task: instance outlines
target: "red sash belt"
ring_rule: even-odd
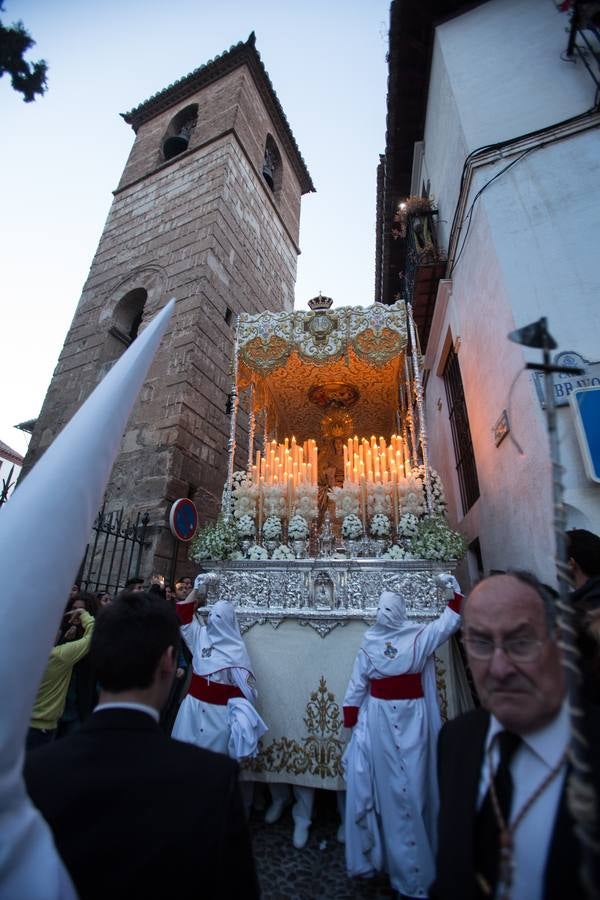
[[[209,682],[206,678],[193,673],[188,692],[195,698],[201,701],[216,705],[226,705],[229,699],[238,698],[243,698],[243,693],[238,687],[230,685],[214,682]]]
[[[406,674],[370,680],[370,692],[373,697],[386,700],[419,699],[423,697],[423,691],[421,677],[420,673]]]

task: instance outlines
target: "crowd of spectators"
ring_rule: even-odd
[[[509,572],[486,577],[472,589],[462,609],[462,639],[476,691],[475,710],[445,724],[437,744],[437,764],[429,761],[426,750],[435,747],[438,725],[428,731],[421,721],[434,715],[425,701],[428,663],[436,646],[461,624],[458,585],[443,618],[423,630],[405,622],[404,601],[399,595],[383,593],[377,619],[361,644],[344,705],[345,724],[354,730],[346,758],[349,795],[345,834],[349,875],[364,875],[384,869],[403,897],[463,898],[509,897],[513,900],[541,900],[584,896],[578,878],[580,851],[567,791],[571,770],[568,754],[570,726],[558,628],[555,619],[556,593],[527,573]],[[91,593],[74,584],[35,702],[27,740],[28,757],[38,760],[30,780],[44,797],[41,745],[84,746],[70,743],[82,731],[89,736],[93,709],[102,712],[106,722],[110,709],[149,711],[167,740],[188,689],[198,706],[221,702],[219,691],[229,690],[239,705],[244,692],[228,682],[213,684],[219,660],[206,662],[222,640],[224,660],[235,643],[240,660],[245,653],[233,611],[232,624],[197,626],[193,656],[178,636],[192,626],[198,598],[192,578],[181,575],[171,588],[162,578],[131,578],[114,600],[106,591]],[[568,563],[575,587],[569,598],[576,612],[576,640],[580,654],[585,731],[591,745],[589,776],[597,791],[600,728],[600,538],[583,529],[568,532]],[[239,786],[223,800],[229,806],[223,833],[232,828],[244,858],[245,888],[236,875],[219,896],[258,897]],[[80,877],[79,852],[69,838],[67,866]],[[162,638],[147,624],[152,617],[169,624]],[[222,777],[237,780],[236,753],[226,750],[234,759]],[[82,898],[98,896],[86,880]],[[249,660],[242,667],[245,680],[253,679]],[[190,742],[204,746],[201,726]],[[142,644],[143,625],[154,656]],[[587,873],[597,879],[597,855]],[[47,762],[60,765],[58,749]],[[123,640],[115,641],[118,627],[124,628]],[[202,815],[216,814],[202,802]],[[106,649],[109,634],[115,645]],[[111,681],[113,669],[122,673]]]

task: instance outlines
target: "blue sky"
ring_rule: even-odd
[[[38,414],[77,303],[118,182],[133,140],[133,132],[118,116],[255,31],[258,48],[318,191],[303,199],[296,304],[300,308],[319,290],[333,297],[336,305],[373,303],[376,166],[385,145],[386,60],[390,0],[348,0],[291,2],[270,0],[205,2],[201,0],[106,0],[100,5],[92,0],[6,0],[2,20],[5,24],[21,19],[37,43],[27,58],[45,58],[49,64],[49,91],[33,104],[24,104],[5,76],[0,80],[0,111],[2,126],[0,278],[2,337],[0,360],[0,438],[21,453],[27,447],[22,434],[10,426]]]

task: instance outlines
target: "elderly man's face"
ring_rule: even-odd
[[[543,604],[535,589],[507,574],[486,579],[474,588],[469,597],[464,614],[463,629],[469,662],[481,703],[509,730],[522,734],[538,729],[553,719],[560,707],[565,691],[563,671],[558,647],[554,638],[548,633]],[[496,645],[488,660],[477,658],[472,654],[489,641]],[[529,644],[532,658],[525,661],[515,659]],[[512,657],[499,645],[514,649]]]

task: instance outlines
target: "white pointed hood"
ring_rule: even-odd
[[[0,602],[0,681],[3,697],[0,719],[0,832],[3,836],[0,852],[0,883],[3,895],[36,899],[74,896],[68,892],[68,881],[53,845],[49,829],[26,795],[21,773],[25,738],[36,693],[47,663],[67,597],[77,573],[130,413],[175,306],[172,299],[122,356],[59,435],[0,512],[0,571],[2,579],[2,598]]]

